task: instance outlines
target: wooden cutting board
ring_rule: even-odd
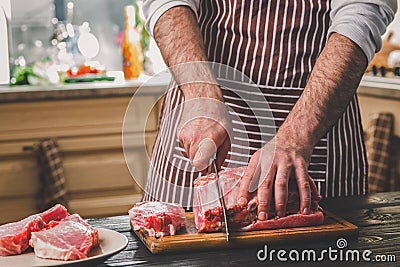
[[[231,232],[229,243],[226,242],[226,238],[224,233],[198,233],[194,223],[193,212],[186,212],[186,229],[183,229],[174,236],[165,236],[160,238],[150,237],[147,232],[143,229],[134,232],[147,248],[154,254],[183,251],[208,250],[218,248],[225,248],[241,246],[253,246],[263,244],[277,244],[290,241],[314,240],[334,240],[340,237],[357,238],[358,234],[358,227],[335,215],[327,211],[324,211],[325,220],[323,225],[304,227],[283,229],[254,231],[250,232]]]

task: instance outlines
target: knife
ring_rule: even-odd
[[[214,169],[216,176],[216,183],[218,192],[218,196],[221,204],[224,218],[225,228],[226,237],[226,241],[229,242],[229,231],[227,217],[227,213],[226,208],[225,201],[222,188],[220,182],[217,168],[216,163],[216,157],[214,157],[214,159],[212,161],[212,165]]]

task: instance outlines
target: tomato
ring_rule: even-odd
[[[95,74],[104,73],[104,71],[100,70],[99,70],[96,68],[88,65],[82,64],[77,71],[75,70],[74,72],[72,69],[68,69],[67,72],[66,72],[69,77],[77,77],[88,74]]]

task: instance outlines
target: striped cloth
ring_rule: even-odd
[[[392,166],[394,162],[393,160],[394,156],[391,152],[393,137],[394,117],[392,113],[374,113],[370,115],[369,128],[368,126],[366,133],[366,142],[367,154],[369,165],[369,190],[372,192],[382,192],[392,190],[396,188],[394,176],[391,180],[393,174],[394,166]]]
[[[235,167],[246,165],[252,154],[264,145],[280,127],[302,93],[318,56],[321,52],[326,41],[329,23],[330,1],[317,0],[275,1],[253,0],[249,1],[231,0],[218,0],[214,1],[201,1],[198,13],[198,19],[209,61],[229,66],[233,71],[220,66],[213,67],[214,73],[222,90],[224,101],[232,117],[231,121],[235,135],[231,140],[231,149],[223,166]],[[326,197],[363,194],[367,193],[367,163],[357,96],[355,95],[340,119],[317,144],[312,154],[309,173],[314,179],[320,193]],[[177,139],[176,132],[182,110],[183,96],[177,85],[173,82],[165,96],[159,130],[151,158],[144,200],[156,200],[179,203],[188,208],[192,206],[193,180],[200,175],[183,155]]]
[[[391,139],[391,144],[389,149],[390,161],[390,176],[389,174],[390,180],[389,191],[400,191],[400,163],[399,165],[400,159],[400,153],[398,149],[400,146],[400,138],[397,136],[393,136],[393,139]]]
[[[61,204],[68,208],[68,191],[66,185],[66,179],[62,163],[62,160],[57,140],[53,138],[48,138],[42,140],[30,147],[24,147],[24,150],[32,150],[36,156],[37,164],[39,168],[39,175],[40,179],[38,199],[38,205],[40,210],[45,210],[57,204]]]

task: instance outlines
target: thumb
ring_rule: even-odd
[[[197,151],[193,159],[192,164],[195,167],[199,170],[203,170],[204,169],[210,164],[210,160],[216,152],[217,151],[217,147],[215,143],[212,139],[208,138],[206,138],[199,142]]]

